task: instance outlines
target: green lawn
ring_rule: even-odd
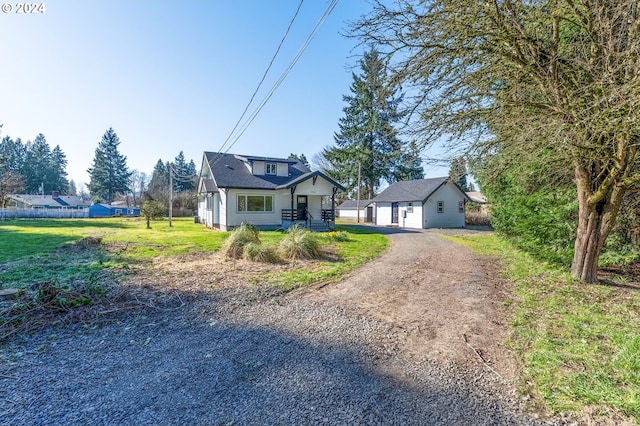
[[[0,222],[0,286],[22,288],[46,281],[59,283],[96,280],[104,270],[126,270],[132,264],[146,264],[151,258],[201,252],[210,252],[219,250],[229,233],[210,230],[200,224],[194,224],[191,218],[176,218],[170,228],[167,221],[152,221],[152,229],[146,229],[144,220],[140,218],[110,218],[104,219],[19,220]],[[293,271],[271,275],[268,281],[288,288],[320,281],[334,280],[378,255],[387,245],[388,239],[381,235],[367,232],[356,226],[343,226],[338,228],[348,233],[349,241],[336,242],[329,239],[327,235],[317,234],[320,241],[338,254],[338,260],[317,261],[313,269],[297,268]],[[73,250],[74,245],[88,237],[101,238],[103,245],[108,250]],[[281,232],[260,232],[263,242],[276,245],[285,235]]]
[[[341,225],[336,227],[336,232],[345,231],[348,235],[349,241],[337,242],[333,241],[330,234],[319,233],[318,237],[324,246],[335,246],[338,261],[322,261],[312,270],[300,268],[287,272],[270,275],[267,279],[271,282],[288,289],[299,286],[307,285],[318,281],[329,282],[335,281],[366,262],[379,256],[382,251],[388,246],[389,240],[384,236],[370,231],[355,225]],[[280,233],[280,237],[272,242],[275,243],[285,235]]]
[[[581,416],[609,418],[617,423],[626,418],[640,424],[640,292],[622,281],[601,285],[587,285],[576,281],[565,272],[552,267],[521,252],[496,235],[481,235],[449,238],[478,252],[500,259],[504,266],[504,275],[514,283],[514,300],[509,303],[514,308],[513,332],[509,345],[521,359],[523,366],[521,390],[530,394],[545,407],[556,413],[572,413],[579,421]]]

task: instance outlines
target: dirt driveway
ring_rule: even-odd
[[[257,286],[241,282],[242,270],[235,267],[234,283],[220,284],[220,278],[230,266],[215,256],[204,259],[181,259],[170,265],[156,265],[150,274],[133,274],[129,285],[139,289],[137,309],[116,312],[109,322],[97,327],[80,324],[49,329],[0,349],[0,424],[127,424],[150,425],[179,424],[200,425],[325,424],[524,425],[544,423],[519,409],[512,384],[513,364],[502,344],[507,332],[503,302],[508,289],[496,276],[494,264],[428,231],[398,232],[375,228],[389,233],[392,244],[380,259],[371,262],[340,283],[284,293],[270,286]]]
[[[425,359],[460,364],[474,364],[479,361],[493,367],[504,378],[513,380],[515,372],[514,359],[503,346],[508,334],[508,320],[504,302],[510,295],[509,284],[500,277],[498,266],[488,258],[476,255],[467,249],[442,238],[438,234],[467,234],[480,232],[467,230],[398,230],[391,228],[372,227],[371,231],[386,233],[393,245],[382,257],[370,263],[340,283],[309,291],[306,297],[344,307],[358,314],[372,317],[392,325],[402,331],[403,339],[399,354],[415,360]]]

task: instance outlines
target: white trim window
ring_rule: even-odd
[[[277,173],[277,163],[273,163],[267,162],[265,166],[265,174],[270,175],[276,175]]]
[[[444,201],[437,201],[437,213],[444,213]]]
[[[465,214],[465,208],[464,201],[459,201],[459,213],[463,214],[464,212]]]
[[[407,213],[413,213],[413,204],[412,202],[408,202],[407,205],[407,210],[406,208]]]
[[[273,212],[273,195],[260,195],[238,194],[237,197],[237,212],[243,212],[241,213],[250,212]]]

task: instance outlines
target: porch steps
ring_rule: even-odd
[[[309,224],[309,229],[314,232],[326,232],[330,231],[328,223],[322,220],[311,220]]]

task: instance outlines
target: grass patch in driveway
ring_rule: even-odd
[[[500,259],[505,276],[513,282],[514,299],[510,306],[514,311],[512,336],[509,343],[521,360],[523,369],[521,387],[522,391],[533,396],[535,401],[555,413],[568,413],[579,421],[607,419],[615,424],[628,420],[640,424],[640,292],[633,286],[612,282],[607,284],[589,285],[576,281],[564,271],[548,265],[520,251],[495,234],[467,236],[443,236],[479,253]]]
[[[296,260],[291,263],[295,266],[287,271],[268,274],[255,278],[281,287],[287,290],[320,282],[334,282],[365,263],[379,256],[389,243],[388,238],[383,235],[364,230],[356,225],[345,225],[336,227],[336,233],[318,233],[317,237],[321,245],[324,255],[322,259],[313,261],[304,261]],[[265,232],[260,234],[263,240],[275,244],[284,238],[284,233],[278,232]]]

